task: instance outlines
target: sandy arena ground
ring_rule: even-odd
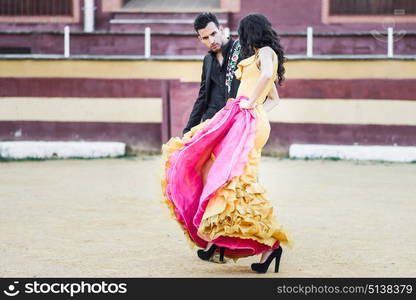
[[[267,189],[276,214],[295,242],[294,249],[284,248],[279,273],[255,274],[250,269],[250,264],[258,260],[257,256],[223,264],[206,263],[198,259],[194,250],[190,249],[184,236],[176,222],[170,219],[167,208],[159,202],[162,198],[159,186],[160,156],[149,156],[141,158],[0,162],[0,277],[274,277],[416,277],[416,164],[386,163],[316,160],[294,160],[263,157],[260,168],[260,181]]]

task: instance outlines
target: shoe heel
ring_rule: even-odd
[[[217,248],[218,247],[214,244],[212,244],[210,248],[207,250],[206,251],[202,250],[198,250],[197,253],[200,259],[207,261],[208,260],[212,257],[214,253]]]
[[[220,261],[223,262],[224,262],[224,255],[225,249],[226,248],[222,247],[220,249]]]
[[[275,273],[278,273],[279,271],[279,266],[280,262],[278,258],[276,258],[275,261]]]
[[[275,261],[275,273],[278,273],[279,271],[280,261],[282,253],[282,251],[281,249],[277,255],[276,254]]]

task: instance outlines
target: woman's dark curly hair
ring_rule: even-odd
[[[270,23],[266,17],[260,14],[249,14],[240,21],[238,29],[239,39],[241,47],[241,52],[244,59],[255,54],[253,47],[259,49],[265,46],[269,46],[274,50],[278,57],[278,70],[277,68],[278,83],[280,86],[284,78],[285,69],[283,65],[286,60],[284,53],[283,48],[280,44],[280,39]]]

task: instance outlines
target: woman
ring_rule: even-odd
[[[272,28],[270,23],[263,15],[253,14],[247,16],[240,21],[238,32],[242,52],[245,58],[238,65],[235,75],[241,81],[236,99],[228,99],[226,106],[213,117],[194,127],[182,138],[171,138],[162,148],[164,160],[164,173],[162,181],[162,191],[174,218],[178,221],[192,245],[206,249],[198,251],[198,256],[205,261],[211,259],[215,251],[219,250],[221,262],[224,257],[230,257],[235,261],[241,257],[262,254],[260,262],[251,265],[252,270],[261,273],[266,272],[271,262],[275,259],[275,272],[278,272],[280,258],[282,253],[281,243],[290,246],[292,243],[273,215],[273,209],[267,197],[265,189],[257,182],[258,168],[262,149],[269,137],[270,127],[266,112],[277,104],[278,96],[274,82],[277,78],[279,85],[284,79],[284,69],[283,65],[285,58],[276,33]]]

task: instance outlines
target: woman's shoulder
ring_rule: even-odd
[[[275,56],[276,54],[274,50],[269,46],[266,46],[262,47],[258,49],[258,53],[263,55],[270,56]]]
[[[269,46],[265,46],[263,47],[258,49],[257,54],[258,52],[257,58],[258,63],[259,61],[259,65],[261,60],[260,56],[262,56],[263,59],[271,59],[273,63],[273,65],[277,65],[278,61],[278,57],[275,51]]]

